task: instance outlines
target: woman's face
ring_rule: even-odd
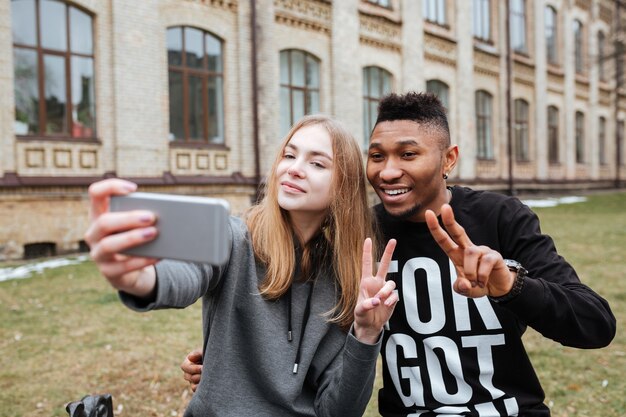
[[[331,201],[332,175],[334,170],[332,142],[330,136],[324,127],[320,125],[309,125],[298,130],[292,137],[284,149],[281,160],[277,166],[276,177],[278,181],[278,202],[280,207],[290,212],[291,216],[307,221],[316,220],[321,220],[325,217]]]

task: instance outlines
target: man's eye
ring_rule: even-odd
[[[414,152],[405,152],[401,155],[406,158],[410,158],[415,156],[418,155]]]
[[[378,153],[374,153],[369,155],[369,158],[373,160],[380,160],[384,157],[380,154]]]

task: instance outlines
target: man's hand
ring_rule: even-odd
[[[434,212],[430,210],[426,211],[425,216],[428,227],[434,239],[451,260],[457,270],[457,278],[453,286],[454,290],[458,293],[471,298],[476,298],[486,295],[497,297],[507,294],[511,289],[515,279],[514,273],[510,271],[504,262],[502,255],[498,252],[486,246],[475,246],[461,225],[455,221],[453,210],[448,204],[444,204],[441,209],[441,218],[446,230],[441,227]]]
[[[363,244],[362,274],[359,295],[354,314],[355,315],[354,328],[355,335],[361,342],[373,344],[377,341],[383,327],[390,317],[398,300],[398,295],[395,291],[395,281],[385,281],[385,279],[396,243],[394,239],[389,240],[380,262],[380,266],[376,275],[372,275],[373,264],[372,253],[372,241],[368,237]]]
[[[190,383],[191,388],[194,393],[201,379],[203,355],[201,349],[195,349],[189,353],[181,365],[181,369],[184,374],[184,379]]]

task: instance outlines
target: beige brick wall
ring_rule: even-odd
[[[13,56],[10,52],[12,48],[10,1],[1,1],[0,4],[0,175],[7,171],[15,171],[15,163],[13,127],[14,114],[13,69]]]
[[[470,181],[483,178],[504,181],[507,177],[504,40],[497,38],[490,46],[468,39],[469,21],[463,20],[471,7],[454,0],[447,0],[449,28],[423,22],[420,4],[411,0],[392,0],[392,11],[358,0],[257,0],[257,62],[251,63],[252,37],[250,2],[243,0],[148,0],[133,2],[122,0],[76,0],[71,2],[94,15],[98,143],[16,139],[13,130],[13,75],[10,0],[0,1],[0,180],[5,173],[15,171],[21,177],[98,177],[111,170],[125,177],[161,178],[168,171],[174,175],[228,178],[237,171],[250,180],[256,174],[255,162],[252,73],[255,68],[258,75],[260,174],[266,175],[281,139],[279,128],[279,51],[292,48],[304,50],[320,58],[321,111],[340,117],[359,139],[363,139],[361,105],[362,67],[376,65],[392,73],[395,91],[424,90],[426,80],[439,79],[450,86],[450,125],[453,141],[461,144],[462,166],[454,172],[454,177]],[[547,2],[558,7],[563,26],[559,37],[564,60],[559,74],[536,74],[546,66],[537,56],[544,46],[531,30],[528,37],[530,56],[516,59],[513,98],[524,97],[530,104],[530,137],[532,162],[515,166],[516,180],[558,179],[598,180],[614,178],[614,94],[595,91],[599,86],[592,69],[585,83],[578,82],[572,69],[571,21],[578,16],[586,23],[588,61],[593,62],[594,38],[599,29],[608,30],[611,21],[600,20],[602,13],[591,13],[577,8],[572,2],[539,0],[527,9],[528,22],[533,23]],[[225,147],[171,148],[168,140],[169,114],[166,28],[180,25],[193,26],[210,32],[224,40],[224,85]],[[51,240],[62,250],[74,249],[85,230],[85,188],[59,187],[0,187],[0,258],[20,255],[24,244]],[[495,161],[476,163],[474,157],[473,91],[484,88],[493,95],[493,132]],[[597,116],[607,116],[607,167],[599,167],[596,161],[578,167],[573,158],[573,111],[583,109],[588,124],[587,159],[597,157]],[[236,213],[248,207],[255,190],[252,185],[219,185],[143,187],[147,190],[227,197]],[[545,147],[536,145],[545,139],[541,117],[547,103],[558,106],[561,117],[561,165],[553,166],[537,161],[547,157]],[[504,7],[493,2],[492,35],[502,37]]]

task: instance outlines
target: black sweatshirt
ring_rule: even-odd
[[[460,187],[452,187],[452,207],[456,218],[475,245],[485,245],[500,252],[504,258],[518,260],[529,272],[520,295],[506,303],[495,304],[487,297],[470,299],[454,292],[452,287],[457,274],[449,259],[432,238],[426,224],[399,220],[388,215],[381,205],[374,207],[385,239],[395,238],[398,242],[388,277],[396,282],[400,300],[389,323],[390,331],[385,331],[382,351],[384,388],[379,391],[379,410],[384,417],[452,415],[475,416],[550,416],[549,409],[543,404],[544,393],[522,343],[522,335],[528,325],[547,337],[564,345],[580,348],[595,348],[607,346],[615,335],[616,321],[607,302],[587,286],[581,283],[574,269],[558,254],[551,238],[541,234],[538,217],[517,199],[490,192],[482,192]]]

